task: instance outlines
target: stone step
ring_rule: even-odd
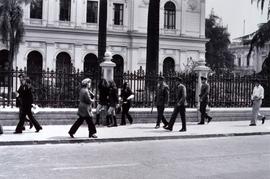
[[[77,109],[71,108],[73,109],[62,109],[60,108],[56,109],[44,108],[40,108],[38,113],[34,114],[37,120],[43,125],[68,125],[73,124],[78,117],[76,113],[77,113]],[[210,116],[212,116],[214,121],[236,121],[251,120],[252,116],[252,108],[211,108],[209,112]],[[151,108],[131,108],[130,113],[133,118],[133,123],[155,123],[157,118],[157,112],[155,108],[151,114]],[[12,109],[4,108],[0,108],[0,124],[6,126],[17,125],[19,119],[19,115],[18,108],[10,108]],[[197,109],[191,108],[186,109],[186,116],[187,122],[197,122],[199,121],[198,117],[199,113]],[[270,108],[262,108],[261,113],[267,117],[265,118],[270,118]],[[167,120],[169,120],[173,110],[172,108],[167,108],[164,113]],[[101,120],[103,124],[107,123],[105,122],[105,113],[101,113]],[[118,123],[120,123],[121,115],[118,113],[117,118]],[[177,121],[181,121],[180,119],[180,115],[178,115]],[[94,112],[94,121],[95,119],[95,110]],[[128,120],[126,119],[126,120],[128,124]]]

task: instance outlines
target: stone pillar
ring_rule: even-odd
[[[108,81],[113,81],[114,75],[114,68],[116,65],[115,63],[111,61],[112,57],[112,53],[108,51],[106,51],[104,56],[104,60],[106,60],[100,64],[100,65],[102,69],[102,77]]]
[[[194,69],[195,73],[196,73],[198,78],[196,86],[196,90],[195,103],[197,104],[198,114],[197,112],[198,116],[198,121],[200,121],[200,114],[199,109],[200,105],[199,96],[201,88],[201,78],[202,76],[207,77],[210,70],[210,68],[204,65],[206,64],[205,59],[201,57],[199,61],[198,60],[198,64]]]

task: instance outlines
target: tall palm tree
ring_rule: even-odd
[[[248,43],[250,43],[250,47],[249,52],[247,58],[250,58],[250,56],[255,46],[258,49],[263,48],[266,43],[270,41],[270,19],[269,21],[270,13],[270,8],[268,8],[268,20],[267,22],[262,24],[256,32],[254,32],[252,40]],[[260,8],[262,12],[267,1],[268,3],[268,7],[270,7],[270,0],[251,0],[251,3],[257,2],[257,6],[260,7]],[[267,64],[270,64],[269,62],[270,58],[270,54],[269,52],[268,57],[264,62],[262,67],[262,71],[266,71],[264,69],[268,67],[269,69],[270,65],[269,67]]]
[[[11,71],[14,58],[19,48],[20,42],[22,41],[24,33],[23,14],[22,4],[24,3],[27,4],[31,2],[31,0],[0,0],[0,31],[3,44],[5,44],[9,50],[8,59],[8,71]],[[9,76],[8,83],[9,81],[8,90],[8,103],[11,96],[11,89],[12,79],[9,74]]]
[[[147,36],[147,46],[146,65],[146,74],[147,76],[151,75],[155,75],[158,73],[159,53],[159,22],[160,16],[159,18],[160,6],[160,0],[150,0],[149,2],[148,13],[148,17]]]
[[[100,5],[99,18],[99,22],[98,39],[98,58],[99,62],[101,62],[104,56],[104,54],[106,50],[107,26],[107,0],[100,0]]]

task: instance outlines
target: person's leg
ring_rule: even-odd
[[[126,118],[125,120],[127,113],[127,109],[128,111],[127,104],[125,103],[123,103],[122,108],[121,122],[120,125],[126,125]]]
[[[40,132],[38,131],[42,129],[42,128],[38,122],[34,117],[32,113],[31,109],[30,107],[27,111],[27,115],[29,118],[29,119],[34,126],[36,130],[36,132]]]
[[[85,117],[84,119],[86,120],[88,127],[89,134],[89,138],[93,137],[95,138],[97,137],[93,135],[97,132],[96,129],[96,128],[93,122],[92,117]]]
[[[162,118],[162,106],[157,106],[157,112],[158,114],[156,123],[156,127],[154,128],[159,128],[160,127],[160,123]]]
[[[258,100],[254,100],[253,102],[252,111],[252,118],[250,122],[250,125],[256,125],[257,118],[259,110],[259,101]]]
[[[77,130],[83,122],[84,120],[84,118],[80,117],[79,117],[72,126],[69,131],[69,134],[73,136],[75,134]]]
[[[172,132],[173,128],[175,122],[180,109],[180,107],[179,106],[175,106],[174,109],[174,110],[171,117],[169,122],[167,126],[168,127],[164,127],[166,128],[164,129],[171,130]]]
[[[97,108],[96,109],[96,120],[95,124],[98,125],[100,124],[100,113],[102,106],[103,105],[98,104]]]
[[[182,132],[186,131],[186,111],[185,106],[181,106],[180,109],[180,113],[182,125],[182,129],[179,131]]]
[[[201,118],[200,122],[197,124],[204,124],[205,120],[206,107],[207,103],[203,101],[200,103],[200,108]]]
[[[130,110],[131,104],[129,103],[127,103],[127,106],[126,115],[131,125],[133,123],[133,119],[129,113],[129,108]]]
[[[161,120],[165,127],[166,125],[167,127],[168,123],[164,115],[164,112],[165,106],[162,106],[160,110],[161,110],[160,114],[161,112],[160,116],[161,114]]]
[[[15,132],[16,133],[22,133],[22,131],[23,129],[26,116],[26,110],[21,109],[19,113],[19,122],[16,127]]]

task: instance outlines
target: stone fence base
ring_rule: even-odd
[[[64,109],[56,108],[58,109],[46,108],[42,108],[39,112],[34,115],[39,122],[44,125],[64,125],[68,124],[68,125],[72,124],[78,118],[77,114],[77,109],[71,108],[73,109]],[[209,114],[213,117],[213,121],[228,121],[251,120],[252,116],[251,108],[211,108]],[[134,123],[155,123],[157,118],[157,112],[155,108],[151,114],[151,108],[131,108],[130,113],[133,118]],[[13,126],[17,124],[19,116],[18,112],[18,108],[10,108],[12,109],[4,108],[0,108],[0,124],[4,126]],[[197,122],[199,121],[198,117],[199,113],[197,109],[191,108],[187,108],[186,113],[187,122]],[[262,108],[261,113],[266,116],[266,119],[270,119],[270,108]],[[167,120],[169,120],[173,110],[172,108],[167,108],[164,113]],[[102,123],[105,123],[105,115],[103,112],[102,119]],[[117,115],[118,124],[120,122],[121,115]],[[180,122],[180,116],[178,115],[177,122]],[[95,121],[95,114],[94,119]]]

